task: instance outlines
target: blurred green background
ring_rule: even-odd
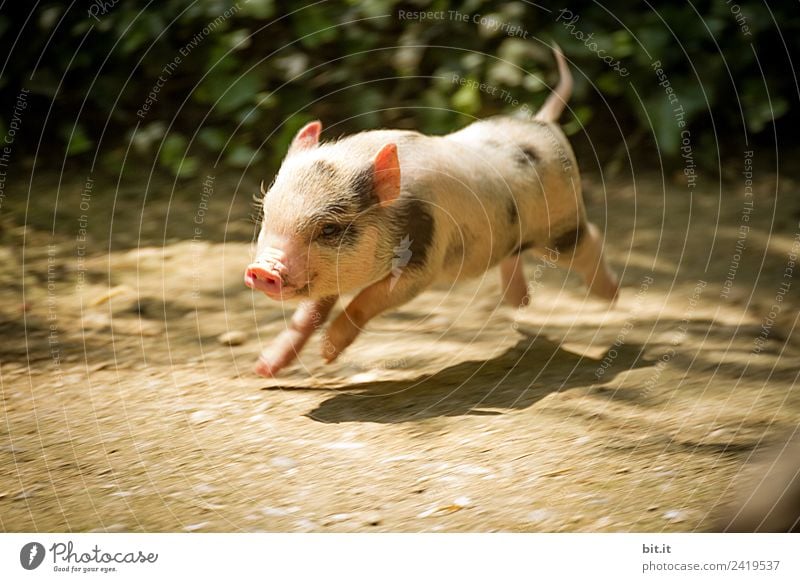
[[[681,128],[652,64],[658,60],[683,109],[698,164],[715,167],[728,156],[741,161],[741,151],[762,143],[768,151],[795,144],[797,81],[788,50],[800,35],[796,3],[767,4],[712,1],[655,6],[633,2],[603,4],[582,0],[545,8],[523,2],[464,0],[286,2],[272,0],[228,1],[163,0],[159,2],[93,1],[4,5],[0,23],[5,59],[0,85],[0,133],[6,134],[20,89],[30,90],[23,126],[14,143],[15,155],[42,155],[41,164],[55,168],[75,163],[114,166],[138,158],[181,178],[195,177],[209,160],[235,169],[256,166],[265,177],[276,168],[294,131],[309,119],[323,119],[327,137],[384,126],[446,134],[476,118],[516,109],[513,99],[536,108],[557,78],[547,42],[558,41],[571,62],[576,86],[570,109],[561,120],[578,145],[602,165],[623,163],[630,147],[640,156],[660,156],[680,168]],[[401,17],[401,11],[443,11],[444,18]],[[496,89],[493,95],[476,87],[483,81]],[[454,75],[477,83],[453,83]]]

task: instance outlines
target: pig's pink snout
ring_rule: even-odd
[[[265,265],[256,263],[249,266],[246,270],[244,279],[247,286],[252,289],[259,290],[271,296],[279,296],[282,290],[283,285],[281,273],[278,267],[274,266],[271,268]]]

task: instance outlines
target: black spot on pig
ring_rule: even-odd
[[[336,172],[335,168],[332,164],[325,160],[318,160],[313,163],[312,167],[312,171],[322,175],[330,180],[336,176]]]
[[[553,249],[561,253],[573,250],[579,243],[586,228],[582,225],[578,225],[578,227],[567,231],[553,239],[552,244]]]
[[[433,241],[435,224],[433,216],[427,204],[423,200],[407,199],[397,204],[395,233],[398,243],[408,237],[410,254],[406,267],[423,267],[426,263],[430,247]]]
[[[519,218],[518,207],[516,200],[513,198],[509,198],[506,203],[507,218],[508,222],[511,226],[516,226]]]
[[[363,212],[370,208],[375,202],[374,190],[373,167],[370,165],[359,172],[352,180],[350,187],[352,194],[352,203],[356,212]]]
[[[536,162],[540,159],[539,155],[535,149],[529,145],[525,144],[518,147],[515,152],[515,162],[519,165],[525,167]]]

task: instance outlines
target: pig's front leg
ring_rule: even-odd
[[[366,324],[370,320],[388,309],[402,305],[414,297],[426,286],[424,281],[410,273],[405,273],[395,280],[391,275],[369,286],[360,292],[330,325],[323,339],[322,354],[325,360],[330,362],[336,359],[346,347],[352,343]]]
[[[313,332],[325,322],[338,297],[334,296],[318,300],[308,300],[301,303],[293,315],[287,328],[281,332],[271,345],[262,352],[256,365],[255,370],[260,376],[273,377],[295,359]]]

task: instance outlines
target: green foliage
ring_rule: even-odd
[[[690,129],[714,127],[720,142],[766,131],[773,120],[790,115],[794,83],[782,39],[795,39],[800,32],[795,7],[742,4],[739,21],[727,2],[707,2],[651,8],[646,5],[616,9],[587,0],[574,1],[568,9],[578,20],[522,2],[490,0],[369,0],[341,0],[303,5],[275,1],[167,0],[146,7],[132,0],[120,0],[92,16],[86,11],[101,3],[69,9],[67,3],[48,3],[28,19],[28,6],[15,6],[0,16],[5,54],[11,55],[0,84],[3,103],[12,103],[21,88],[31,89],[31,106],[18,147],[36,149],[42,131],[49,137],[42,142],[67,157],[93,156],[116,161],[130,139],[135,154],[154,156],[160,166],[180,177],[196,175],[204,158],[243,168],[256,164],[263,175],[276,167],[297,128],[310,119],[321,118],[329,130],[326,137],[385,125],[442,134],[466,125],[474,118],[515,110],[514,101],[537,108],[557,78],[547,44],[554,38],[568,55],[575,78],[575,92],[570,111],[562,120],[568,132],[586,131],[592,139],[612,139],[604,125],[613,114],[627,133],[645,132],[664,157],[679,157],[680,130],[672,103],[651,66],[659,60]],[[400,11],[443,11],[437,19],[401,18]],[[9,106],[1,111],[0,126],[8,127],[11,117]],[[696,153],[716,161],[717,150]],[[60,114],[46,116],[53,100]]]

